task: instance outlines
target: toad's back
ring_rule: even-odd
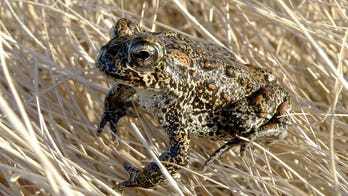
[[[157,42],[164,46],[165,52],[165,58],[161,59],[163,72],[172,79],[167,88],[176,89],[179,94],[183,95],[187,94],[195,97],[193,104],[199,109],[205,109],[214,110],[220,108],[228,103],[237,101],[241,98],[249,95],[262,87],[275,81],[275,77],[270,72],[265,69],[259,68],[249,64],[243,64],[236,62],[234,55],[225,48],[212,43],[200,40],[192,39],[184,35],[172,32],[154,33],[149,33],[145,33],[156,37]],[[190,100],[188,96],[186,101]]]

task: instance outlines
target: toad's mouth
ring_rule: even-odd
[[[114,82],[133,87],[141,89],[149,89],[157,91],[163,90],[163,87],[167,82],[160,74],[155,71],[141,72],[137,70],[132,66],[128,65],[124,65],[119,59],[115,60],[116,59],[107,59],[109,57],[101,56],[98,60],[96,65],[98,69]]]

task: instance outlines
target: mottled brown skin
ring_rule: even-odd
[[[159,158],[170,174],[175,174],[180,167],[189,164],[190,134],[210,139],[227,141],[227,143],[217,150],[206,162],[207,165],[233,146],[241,145],[241,153],[245,150],[247,142],[239,137],[245,137],[252,141],[271,143],[276,139],[286,137],[288,119],[285,114],[290,108],[289,94],[280,86],[276,83],[275,78],[268,70],[249,65],[240,64],[228,50],[215,44],[194,39],[175,32],[153,32],[141,31],[137,24],[129,19],[121,18],[112,30],[111,40],[105,45],[101,49],[97,64],[98,69],[119,84],[111,90],[105,101],[105,111],[99,126],[98,133],[102,131],[108,121],[113,132],[117,133],[116,124],[120,117],[127,114],[127,108],[131,105],[129,98],[136,93],[138,102],[142,106],[157,119],[169,136],[169,148]],[[130,172],[130,179],[119,184],[118,187],[151,187],[163,181],[164,177],[156,163],[152,162],[138,170],[125,163],[125,168]]]

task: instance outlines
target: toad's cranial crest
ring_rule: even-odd
[[[286,136],[288,119],[285,114],[290,108],[290,101],[289,94],[284,88],[277,84],[274,76],[268,70],[248,64],[238,63],[233,55],[226,49],[215,44],[194,39],[175,32],[154,32],[142,31],[134,21],[122,17],[112,29],[111,40],[102,47],[97,63],[99,70],[118,84],[111,89],[105,100],[105,110],[98,129],[99,134],[103,129],[105,125],[109,121],[112,132],[117,133],[116,123],[121,117],[127,114],[127,108],[131,106],[130,97],[137,93],[138,103],[157,119],[169,136],[169,147],[159,158],[170,174],[175,174],[180,166],[185,166],[189,163],[190,134],[213,140],[226,141],[225,145],[215,151],[213,155],[207,160],[206,165],[218,157],[233,146],[240,145],[243,152],[247,143],[239,137],[241,136],[253,141],[269,143],[275,140]],[[128,164],[124,165],[130,174],[130,179],[119,184],[118,187],[151,187],[163,181],[164,177],[156,163],[152,162],[141,169],[134,168]]]

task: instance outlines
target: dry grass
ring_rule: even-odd
[[[325,2],[315,1],[246,1],[230,0],[228,4],[218,1],[201,0],[197,1],[110,1],[106,0],[72,1],[43,1],[5,0],[0,2],[0,56],[1,60],[0,83],[0,195],[10,195],[51,194],[56,195],[83,194],[87,195],[118,194],[112,188],[115,184],[128,178],[128,174],[122,167],[122,162],[126,160],[139,167],[152,159],[129,122],[135,122],[148,143],[156,152],[166,150],[167,138],[145,115],[137,120],[133,118],[123,118],[119,124],[120,128],[116,142],[112,141],[108,131],[99,138],[94,133],[103,109],[103,99],[110,86],[105,78],[95,69],[94,60],[100,47],[108,40],[109,29],[120,16],[132,16],[150,30],[174,30],[211,40],[219,41],[233,51],[241,61],[252,63],[272,70],[282,84],[292,93],[293,109],[290,114],[292,121],[287,138],[268,149],[256,145],[253,151],[248,150],[245,157],[239,157],[236,149],[232,150],[209,167],[208,171],[201,171],[200,166],[205,160],[223,142],[213,142],[193,137],[190,167],[180,170],[180,178],[175,178],[178,186],[183,194],[204,195],[242,194],[253,195],[348,195],[348,87],[347,83],[348,63],[347,41],[348,33],[347,2],[330,0]],[[129,188],[124,190],[124,194],[163,195],[178,192],[171,183],[164,183],[153,189]]]

